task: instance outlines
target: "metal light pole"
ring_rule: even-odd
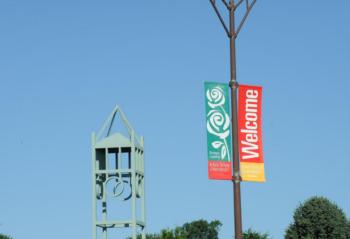
[[[232,0],[226,1],[228,0],[221,0],[229,12],[229,26],[228,28],[216,4],[216,0],[209,0],[213,7],[226,33],[230,40],[230,79],[229,83],[231,90],[231,106],[232,116],[231,120],[232,126],[232,132],[233,164],[233,168],[234,174],[232,178],[234,195],[234,217],[235,239],[242,239],[242,225],[241,202],[241,195],[240,184],[241,180],[240,173],[239,154],[238,141],[238,131],[237,102],[237,91],[238,85],[236,74],[236,48],[235,41],[251,10],[256,2],[256,0],[248,1],[250,0],[237,0],[239,1]],[[241,4],[244,4],[246,8],[246,11],[243,17],[240,21],[238,26],[236,29],[235,16],[235,12]]]

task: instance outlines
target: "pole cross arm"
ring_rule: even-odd
[[[245,0],[241,0],[235,4],[234,10],[236,10],[244,1]]]
[[[246,11],[235,33],[235,38],[237,37],[248,16],[251,10],[255,4],[257,0],[253,0],[250,4],[249,1],[250,0],[246,0]],[[244,1],[242,0],[237,4],[241,4]],[[235,6],[237,7],[239,5]]]
[[[216,4],[216,0],[209,0],[212,6],[222,25],[226,33],[229,38],[237,38],[238,35],[244,24],[245,23],[248,16],[251,11],[257,0],[250,1],[248,0],[239,0],[236,4],[234,0],[230,0],[230,3],[225,0],[221,0],[221,1],[230,13],[233,9],[234,13],[242,3],[245,2],[246,7],[246,11],[243,17],[239,23],[237,29],[238,30],[229,30],[229,29],[222,16]],[[236,29],[236,27],[233,28]]]
[[[215,0],[209,0],[213,7],[215,12],[217,15],[221,23],[224,28],[225,31],[229,38],[230,36],[231,38],[231,34],[221,14],[216,5],[216,4]],[[227,1],[223,0],[221,1],[224,2],[225,5],[228,9],[229,5],[225,2]]]

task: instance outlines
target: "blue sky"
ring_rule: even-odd
[[[91,238],[91,167],[90,138],[92,131],[97,131],[116,104],[120,105],[137,132],[145,137],[147,210],[148,232],[157,232],[163,228],[176,226],[195,219],[218,219],[223,223],[220,238],[233,238],[232,183],[207,180],[207,174],[204,93],[204,81],[227,82],[229,78],[228,41],[208,1],[90,1],[39,1],[17,1],[3,0],[0,4],[0,156],[0,232],[12,235],[15,239],[34,238]],[[242,183],[243,227],[270,233],[276,239],[282,238],[285,229],[292,220],[292,213],[300,202],[314,195],[325,196],[337,203],[350,218],[349,191],[350,105],[350,28],[349,1],[340,0],[333,4],[325,1],[258,1],[237,41],[238,82],[263,86],[263,130],[265,163],[267,180],[266,184]]]

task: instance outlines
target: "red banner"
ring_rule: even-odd
[[[262,132],[262,87],[256,86],[240,85],[239,88],[238,123],[240,166],[240,173],[243,181],[265,182],[264,164],[263,157]]]

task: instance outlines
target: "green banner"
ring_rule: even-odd
[[[209,82],[205,82],[206,115],[207,145],[209,178],[214,179],[232,179],[232,168],[231,164],[232,152],[230,121],[229,99],[228,90],[228,85],[219,83]]]

